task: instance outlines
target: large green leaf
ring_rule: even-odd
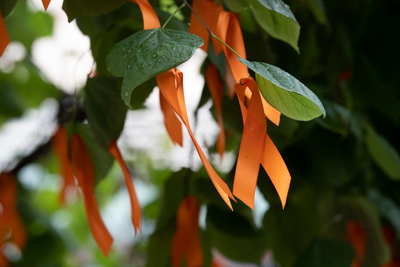
[[[121,97],[129,107],[132,91],[139,85],[161,73],[169,70],[186,61],[192,56],[196,49],[203,45],[202,39],[195,35],[182,31],[163,29],[150,29],[152,30],[139,31],[115,45],[111,50],[107,58],[107,63],[109,71],[114,75],[120,77],[124,76],[122,87]]]
[[[305,253],[301,255],[297,262],[295,263],[294,267],[322,267],[320,266],[329,267],[350,267],[354,257],[354,251],[352,247],[348,244],[343,242],[344,241],[326,239],[321,237],[317,237],[310,246]]]
[[[400,158],[398,153],[390,143],[382,136],[378,134],[370,127],[367,130],[367,132],[365,140],[368,151],[373,160],[386,175],[392,179],[396,180],[400,180]]]
[[[311,120],[321,115],[327,116],[325,110],[321,102],[313,92],[297,79],[288,73],[275,66],[261,62],[252,62],[239,58],[240,63],[241,62],[256,73],[257,84],[258,84],[261,92],[266,101],[282,113],[288,117],[296,120],[305,121]]]
[[[122,6],[128,0],[112,0],[114,1],[106,0],[64,0],[63,5],[63,9],[66,13],[68,17],[69,22],[73,20],[74,18],[82,16],[98,16],[103,14],[108,13]]]
[[[293,47],[298,53],[300,51],[297,44],[300,32],[300,26],[297,21],[290,9],[291,8],[281,0],[250,0],[251,10],[252,8],[256,20],[263,29],[274,38],[281,40],[287,43]]]
[[[116,79],[114,78],[104,76],[100,76],[92,79],[88,79],[85,89],[86,96],[85,99],[85,108],[89,124],[97,141],[106,149],[108,149],[109,145],[112,140],[117,140],[123,128],[127,109],[120,97],[120,91]]]

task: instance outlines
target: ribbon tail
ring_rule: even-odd
[[[131,219],[134,226],[135,234],[137,230],[138,231],[140,232],[141,228],[141,210],[140,206],[132,180],[128,169],[123,159],[116,143],[115,140],[110,143],[109,153],[116,159],[119,164],[124,176],[125,181],[129,195],[131,204]]]
[[[138,4],[140,9],[142,13],[143,18],[144,30],[156,28],[160,28],[161,26],[158,17],[153,8],[147,0],[129,0],[134,3]]]
[[[113,239],[106,227],[102,219],[97,203],[94,192],[94,188],[95,170],[83,140],[79,135],[76,134],[71,137],[70,144],[70,154],[71,166],[77,178],[83,194],[84,199],[85,209],[92,234],[102,253],[107,257],[111,249]]]
[[[260,92],[263,108],[264,112],[266,117],[277,126],[279,126],[280,121],[280,117],[281,113],[269,104],[264,98],[261,94],[261,92]]]
[[[281,155],[269,136],[270,135],[266,134],[265,139],[263,157],[262,155],[261,163],[265,170],[269,176],[280,198],[282,204],[282,208],[284,208],[286,203],[287,196],[291,180],[291,177],[287,167]]]
[[[51,1],[52,0],[42,0],[42,1],[45,11],[47,11],[49,5]]]
[[[163,113],[164,121],[165,126],[168,134],[173,142],[173,143],[177,144],[182,147],[183,146],[183,142],[182,127],[181,123],[177,117],[171,106],[168,102],[164,97],[160,90],[160,106]]]

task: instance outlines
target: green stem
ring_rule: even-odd
[[[172,18],[173,16],[174,18],[175,14],[185,6],[185,3],[184,3],[176,10],[175,11],[168,19],[164,24],[162,27],[162,28],[166,28],[165,27],[169,22]]]
[[[203,25],[207,30],[211,37],[216,39],[228,48],[237,56],[240,58],[241,58],[239,54],[223,41],[215,35],[214,35],[206,24],[202,19],[194,10],[188,3],[186,0],[183,0],[184,4],[186,4],[190,10],[194,13]]]
[[[229,49],[236,55],[237,55],[238,58],[241,58],[239,54],[227,44],[221,40],[221,39],[216,36],[216,35],[213,34],[210,36],[216,39],[223,44]]]

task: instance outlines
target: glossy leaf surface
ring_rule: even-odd
[[[240,61],[256,73],[257,83],[264,98],[269,104],[288,117],[296,120],[305,121],[311,120],[321,115],[326,116],[325,110],[321,102],[313,92],[297,79],[288,73],[275,66],[261,62],[252,62],[239,58]]]
[[[198,36],[181,31],[164,29],[150,29],[152,30],[140,31],[123,40],[115,45],[107,56],[107,63],[109,71],[114,75],[120,77],[124,77],[122,86],[121,97],[130,108],[130,102],[132,91],[139,85],[145,82],[155,76],[171,69],[186,61],[192,56],[196,49],[203,45],[202,39]]]

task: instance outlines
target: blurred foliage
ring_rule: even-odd
[[[157,188],[156,199],[142,207],[144,215],[143,224],[148,224],[153,234],[136,237],[134,242],[115,248],[107,259],[103,256],[91,237],[81,197],[74,197],[64,206],[58,205],[58,165],[51,150],[36,160],[42,169],[38,186],[30,189],[19,176],[18,208],[30,238],[21,256],[11,257],[11,266],[49,267],[54,266],[131,266],[170,267],[170,248],[176,225],[176,212],[181,199],[192,194],[207,211],[205,228],[200,230],[207,267],[211,264],[212,250],[216,249],[228,258],[236,261],[253,263],[260,266],[265,253],[272,250],[277,266],[287,267],[314,266],[350,266],[356,254],[347,234],[346,223],[354,220],[365,229],[367,238],[363,266],[382,266],[391,260],[395,262],[400,241],[400,107],[400,52],[400,35],[396,34],[400,21],[400,2],[395,0],[370,1],[364,0],[286,0],[301,27],[298,44],[300,55],[289,45],[270,36],[257,21],[246,0],[227,0],[225,8],[238,12],[243,33],[248,59],[273,64],[290,73],[310,88],[322,101],[327,113],[326,118],[308,122],[298,122],[282,116],[279,128],[268,121],[268,132],[284,158],[292,177],[287,203],[283,211],[277,194],[265,171],[260,169],[258,187],[270,206],[263,218],[261,227],[256,226],[250,209],[238,200],[232,213],[221,200],[204,169],[195,172],[185,169],[176,172],[154,168],[148,156],[137,151],[137,159],[127,164],[134,172],[135,180]],[[53,19],[46,13],[32,11],[24,0],[21,4],[6,0],[0,2],[0,6],[11,39],[25,47],[26,55],[16,62],[6,62],[9,67],[0,70],[0,125],[9,119],[18,117],[29,108],[37,106],[47,97],[53,97],[61,101],[63,94],[45,80],[31,59],[32,45],[36,39],[52,34]],[[80,30],[90,38],[92,53],[97,65],[97,73],[104,81],[116,84],[121,88],[122,79],[113,77],[107,70],[106,57],[113,45],[144,27],[138,5],[128,1],[117,1],[109,6],[101,4],[96,10],[78,9],[79,1],[64,0],[64,8],[70,20],[75,18]],[[96,135],[97,128],[80,124],[86,117],[83,106],[75,105],[82,108],[63,117],[75,120],[74,127],[83,134],[93,156],[101,160],[96,163],[97,178],[96,197],[103,209],[126,189],[122,185],[122,174],[112,166],[112,158],[103,147],[109,136]],[[237,98],[229,99],[226,92],[223,99],[223,115],[227,138],[227,149],[237,155],[243,126]],[[133,109],[140,109],[156,83],[151,80],[134,90],[131,102]],[[162,25],[182,1],[152,1]],[[166,28],[186,30],[191,12],[185,7],[172,19]],[[225,56],[216,56],[210,41],[209,54],[204,64],[213,63],[224,74]],[[92,102],[85,101],[89,122],[92,117],[103,118]],[[383,224],[392,229],[394,243],[388,243],[382,231]],[[231,172],[221,175],[231,188],[235,169],[233,165]],[[211,97],[205,85],[200,107]],[[125,114],[123,103],[119,103],[115,113]],[[89,83],[84,92],[89,96],[95,85]],[[82,4],[91,5],[110,1],[87,1]],[[77,96],[77,103],[83,103],[84,93]],[[71,111],[62,107],[63,113]],[[98,138],[103,144],[95,143]]]

